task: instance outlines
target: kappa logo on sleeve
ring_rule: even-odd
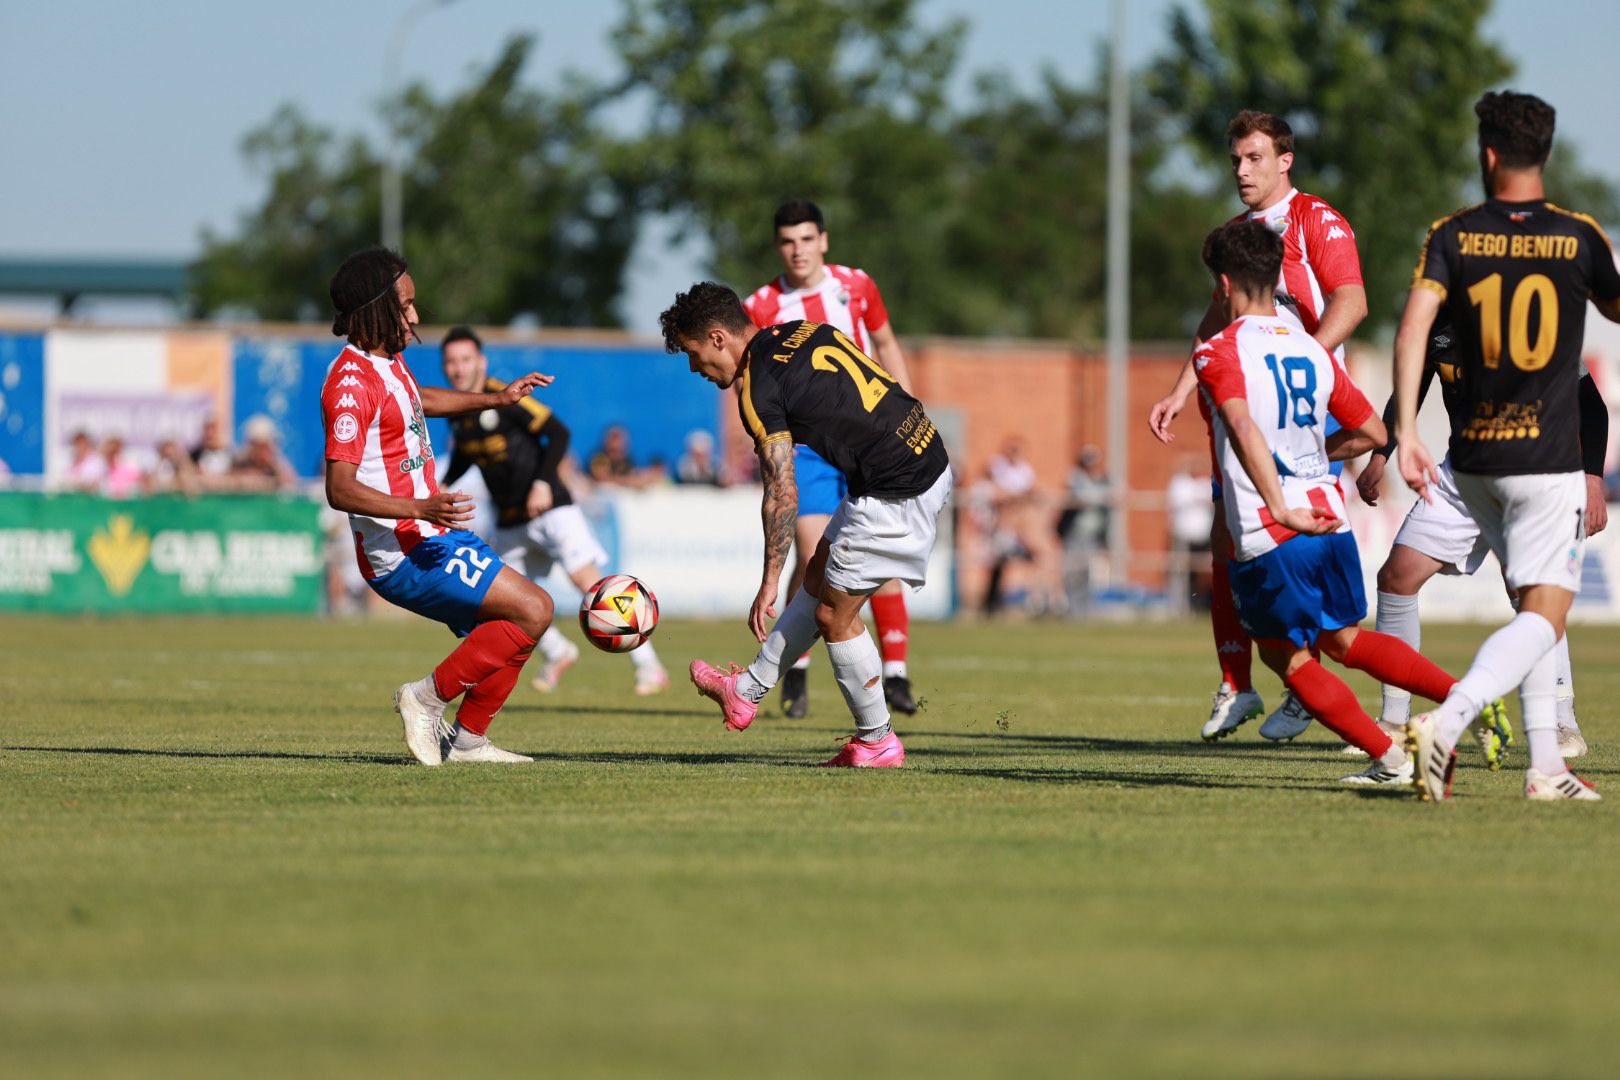
[[[1347,237],[1347,233],[1337,225],[1331,226],[1326,235],[1326,240],[1330,241],[1334,239]]]
[[[334,420],[332,429],[334,438],[341,443],[347,443],[353,441],[359,433],[359,424],[357,418],[351,413],[342,413]]]
[[[352,361],[347,361],[338,369],[341,371],[360,371],[363,369],[360,366]]]
[[[353,386],[358,387],[362,385],[362,381],[353,376],[346,376],[337,383],[338,387]]]
[[[358,409],[358,403],[352,394],[344,393],[339,399],[335,407],[339,409],[348,408]]]

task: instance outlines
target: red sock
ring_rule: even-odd
[[[473,688],[506,665],[517,653],[531,651],[537,642],[508,620],[494,620],[479,624],[433,672],[435,686],[441,698],[450,701]]]
[[[1365,672],[1381,682],[1395,686],[1438,703],[1443,702],[1457,680],[1404,642],[1394,636],[1373,631],[1359,630],[1344,659],[1345,666]]]
[[[1346,684],[1315,660],[1308,660],[1283,680],[1316,719],[1347,742],[1370,754],[1374,758],[1381,758],[1392,745],[1392,740],[1361,708],[1354,694]]]
[[[533,646],[512,655],[505,664],[467,691],[457,712],[456,720],[462,728],[475,735],[483,735],[506,701],[519,679],[522,667],[532,654]]]
[[[1225,560],[1215,559],[1213,569],[1211,604],[1211,615],[1218,662],[1220,666],[1223,682],[1240,692],[1251,689],[1252,642],[1239,621],[1231,589],[1228,566]]]
[[[871,608],[876,626],[882,661],[904,663],[907,659],[909,619],[904,593],[874,594],[870,599]]]

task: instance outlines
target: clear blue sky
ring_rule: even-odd
[[[227,4],[212,0],[63,0],[32,4],[12,1],[0,7],[0,255],[193,255],[202,226],[228,228],[239,210],[257,200],[263,185],[240,161],[239,138],[288,100],[319,122],[344,130],[373,130],[382,81],[381,43],[408,4],[405,0],[283,0],[275,4]],[[1588,165],[1620,180],[1620,144],[1612,120],[1615,56],[1620,47],[1620,4],[1612,0],[1560,0],[1554,20],[1545,1],[1499,0],[1486,28],[1520,67],[1513,84],[1545,96],[1559,108],[1560,137],[1578,144]],[[522,0],[462,0],[422,16],[406,50],[404,72],[444,92],[465,81],[470,68],[487,63],[507,34],[524,29],[540,36],[534,76],[543,84],[564,69],[599,70],[614,64],[606,33],[618,16],[618,3],[539,3]],[[925,19],[969,18],[966,70],[1004,69],[1025,80],[1049,63],[1073,79],[1090,76],[1109,20],[1107,0],[922,0]],[[638,322],[701,260],[702,250],[672,251],[654,234],[643,246],[624,310]],[[1129,55],[1138,63],[1162,48],[1171,0],[1137,0],[1130,4]]]

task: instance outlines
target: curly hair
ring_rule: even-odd
[[[713,282],[698,282],[685,292],[678,294],[673,304],[659,316],[667,353],[683,353],[682,340],[696,340],[711,328],[718,327],[737,332],[752,331],[754,327],[737,294],[726,286]]]
[[[1536,168],[1546,163],[1552,146],[1556,119],[1555,109],[1537,96],[1508,91],[1486,93],[1473,107],[1479,122],[1478,146],[1495,150],[1502,166],[1511,169]]]
[[[1228,223],[1211,232],[1204,242],[1202,256],[1204,263],[1215,277],[1226,273],[1235,287],[1253,295],[1274,290],[1281,268],[1284,249],[1282,239],[1261,221],[1241,220]]]
[[[366,348],[379,348],[389,355],[400,353],[416,338],[414,328],[409,327],[394,284],[408,271],[407,262],[396,252],[380,246],[355,253],[343,262],[331,279],[329,293],[336,313],[332,328],[334,334]]]

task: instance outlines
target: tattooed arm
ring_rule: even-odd
[[[765,642],[769,629],[768,621],[776,616],[775,604],[781,577],[794,538],[797,513],[797,492],[794,475],[792,439],[784,437],[767,439],[759,448],[763,478],[762,520],[764,535],[764,565],[761,586],[750,610],[749,626],[758,641]]]

